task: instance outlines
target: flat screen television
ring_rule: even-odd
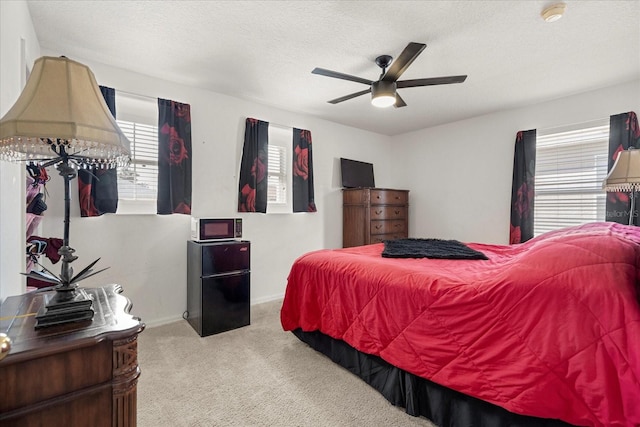
[[[342,186],[345,188],[371,188],[375,187],[373,164],[349,159],[341,158],[341,176]]]

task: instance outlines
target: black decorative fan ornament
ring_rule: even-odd
[[[427,44],[411,42],[407,46],[396,60],[392,62],[392,57],[388,55],[377,56],[375,62],[382,70],[379,80],[375,81],[321,68],[315,68],[311,73],[360,83],[368,85],[368,89],[327,101],[332,104],[336,104],[368,93],[372,93],[372,104],[379,107],[388,107],[392,105],[397,108],[407,105],[397,92],[397,89],[413,87],[461,83],[466,80],[467,75],[450,76],[397,81],[400,77],[425,48]]]

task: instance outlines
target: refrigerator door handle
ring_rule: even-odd
[[[202,279],[213,278],[217,278],[233,276],[246,274],[250,272],[250,270],[237,270],[235,271],[212,274],[211,275],[201,276]]]

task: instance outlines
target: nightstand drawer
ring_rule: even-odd
[[[371,221],[370,233],[373,235],[375,234],[406,233],[406,222],[403,218],[402,220],[389,220]]]
[[[370,209],[370,218],[372,221],[377,220],[402,219],[406,218],[407,207],[383,206],[372,206]]]
[[[406,191],[384,190],[371,190],[370,194],[371,200],[370,200],[372,205],[381,204],[390,204],[403,205],[407,204],[408,200],[408,194]]]

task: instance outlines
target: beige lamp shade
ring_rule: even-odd
[[[640,186],[640,149],[631,149],[620,152],[612,168],[603,183],[603,189],[609,192],[627,192],[636,191]]]
[[[36,60],[33,69],[21,94],[13,106],[0,121],[0,157],[5,160],[30,160],[56,158],[57,154],[52,148],[59,150],[60,146],[78,164],[111,167],[126,163],[129,158],[129,141],[119,128],[104,100],[93,73],[87,66],[64,57],[45,57]]]

